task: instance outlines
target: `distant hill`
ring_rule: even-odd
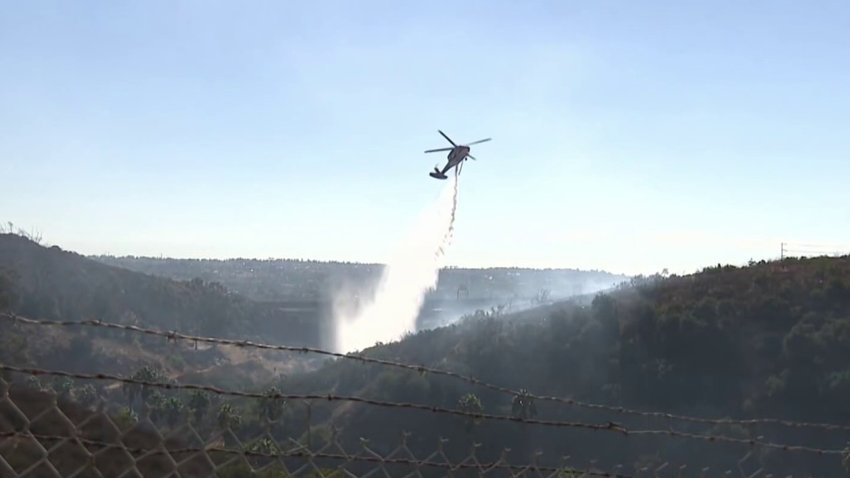
[[[322,346],[323,328],[322,315],[288,310],[278,304],[261,303],[247,299],[217,283],[197,279],[181,281],[145,274],[101,263],[55,246],[46,248],[18,234],[0,234],[0,308],[31,318],[64,321],[98,320],[213,337],[259,340],[299,346]],[[164,347],[164,339],[137,336],[129,345],[125,339],[134,338],[133,334],[81,327],[75,330],[22,326],[11,332],[8,321],[3,321],[0,327],[0,356],[23,364],[35,361],[88,369],[97,368],[126,372],[144,361],[166,366],[169,359],[178,361],[169,368],[176,374],[191,366],[185,360],[194,360],[199,369],[209,367],[217,357],[232,365],[233,359],[214,352],[197,361],[201,355],[188,349],[172,354],[173,350]],[[56,354],[57,350],[67,350],[71,356]],[[244,364],[248,358],[241,356],[238,361]]]
[[[378,264],[368,264],[279,259],[231,259],[225,260],[136,257],[92,256],[91,258],[107,264],[150,274],[184,280],[196,278],[217,282],[253,300],[266,301],[302,301],[327,300],[342,285],[376,282],[385,266]],[[480,269],[448,268],[440,271],[437,289],[428,295],[431,300],[455,299],[459,296],[473,300],[490,300],[527,299],[546,293],[552,298],[561,298],[605,289],[627,280],[628,276],[599,271],[585,271],[570,269],[552,269],[494,268]]]
[[[712,417],[774,417],[850,425],[850,276],[850,257],[760,262],[746,267],[712,267],[690,276],[638,278],[612,292],[597,296],[590,304],[564,302],[515,314],[471,317],[452,326],[418,333],[400,342],[366,350],[368,356],[451,369],[499,385],[611,405]],[[748,450],[687,440],[619,438],[614,434],[483,423],[467,429],[462,419],[412,411],[406,413],[328,404],[314,408],[313,414],[349,431],[342,434],[353,443],[361,436],[389,439],[404,430],[415,430],[419,443],[430,444],[439,437],[449,438],[456,448],[474,440],[485,442],[480,454],[495,457],[504,446],[525,454],[539,448],[550,454],[569,453],[597,457],[609,469],[618,462],[688,463],[690,468],[732,469]],[[280,385],[288,390],[344,394],[456,408],[465,393],[477,394],[486,413],[512,414],[511,397],[441,377],[338,361],[310,374],[292,378]],[[538,418],[602,422],[613,420],[632,428],[674,429],[747,438],[764,435],[768,441],[806,444],[827,448],[844,448],[847,439],[840,433],[772,427],[715,427],[649,419],[537,402]],[[833,476],[841,472],[840,460],[756,449],[753,464],[790,474]]]
[[[46,248],[18,235],[2,234],[0,238],[0,270],[6,271],[12,310],[34,317],[67,320],[95,319],[154,326],[216,336],[243,336],[257,332],[256,325],[266,319],[286,321],[286,317],[280,317],[274,305],[256,303],[228,289],[219,283],[195,277],[189,280],[174,280],[104,264],[55,246]],[[284,324],[289,328],[290,342],[316,344],[317,338],[315,330],[307,332],[304,324],[296,321]]]

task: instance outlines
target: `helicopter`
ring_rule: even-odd
[[[475,160],[477,159],[469,154],[471,145],[482,143],[491,140],[492,138],[483,139],[463,145],[458,145],[451,140],[446,134],[439,130],[437,131],[453,146],[450,148],[443,148],[426,150],[425,153],[449,151],[447,158],[448,162],[442,170],[435,166],[434,170],[428,174],[434,178],[443,180],[447,179],[446,172],[454,167],[458,167],[458,175],[462,169],[463,162],[468,158]]]

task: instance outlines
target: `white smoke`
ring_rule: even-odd
[[[400,339],[404,334],[415,331],[416,320],[427,292],[436,286],[445,250],[451,242],[457,204],[458,178],[456,173],[450,183],[445,185],[435,203],[424,210],[405,239],[389,258],[378,283],[373,298],[353,307],[344,296],[338,296],[334,302],[335,346],[338,352],[346,353],[364,349],[378,342],[387,342]]]

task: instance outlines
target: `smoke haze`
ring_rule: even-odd
[[[373,295],[363,303],[352,304],[347,293],[337,294],[334,301],[335,348],[340,352],[346,353],[370,347],[376,343],[397,340],[407,333],[415,331],[417,317],[427,292],[436,287],[439,273],[445,252],[452,239],[458,196],[458,177],[456,173],[451,181],[445,185],[437,199],[422,212],[404,240],[388,260]]]

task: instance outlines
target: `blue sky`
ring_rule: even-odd
[[[417,214],[437,196],[441,186],[426,173],[445,157],[421,152],[445,144],[438,127],[461,143],[493,136],[493,141],[472,148],[479,160],[464,167],[454,245],[448,259],[456,265],[601,268],[618,272],[689,271],[714,263],[736,263],[778,255],[780,241],[849,246],[850,160],[850,4],[843,1],[585,2],[559,1],[316,1],[308,2],[147,1],[143,2],[4,2],[0,26],[0,176],[5,180],[0,219],[41,231],[48,242],[77,252],[192,257],[286,257],[378,261],[402,238]]]

